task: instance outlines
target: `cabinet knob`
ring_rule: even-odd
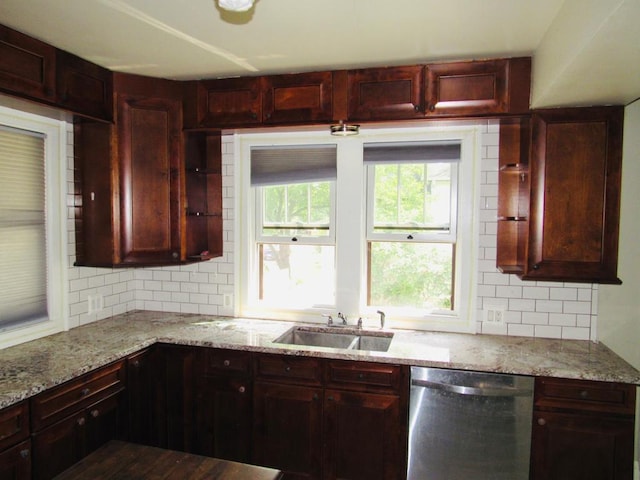
[[[84,388],[81,392],[81,396],[86,396],[90,393],[90,389],[88,388]]]
[[[99,410],[97,409],[95,409],[91,411],[90,414],[93,418],[97,418],[100,414]]]
[[[238,388],[238,392],[240,393],[244,393],[246,392],[246,388],[245,386],[241,386]]]
[[[229,367],[231,363],[230,360],[226,359],[223,362],[223,364],[225,367]]]
[[[139,368],[140,366],[140,361],[138,360],[136,360],[132,362],[132,366],[135,368]]]
[[[414,103],[414,111],[416,112],[420,112],[420,107],[419,105],[415,105]]]
[[[173,251],[171,255],[173,259],[178,259],[179,257],[179,256],[178,252]]]
[[[285,369],[286,372],[290,372],[291,371],[291,367],[290,366],[286,366]]]
[[[431,112],[435,111],[435,104],[431,104],[429,107],[429,111]]]
[[[588,391],[586,390],[582,390],[584,391],[581,391],[579,395],[580,395],[581,398],[586,399],[589,395]]]
[[[78,418],[76,422],[78,426],[82,426],[85,425],[86,421],[87,420],[83,417],[79,418]]]
[[[537,270],[541,267],[540,266],[539,264],[535,264],[531,267],[535,270]]]
[[[544,418],[539,418],[537,421],[538,425],[542,426],[546,425],[547,422],[546,421]]]
[[[21,458],[25,459],[29,457],[30,453],[30,450],[28,449],[24,449],[20,451],[20,454]]]
[[[312,398],[314,401],[318,401],[319,399],[319,395],[316,393],[315,392]]]

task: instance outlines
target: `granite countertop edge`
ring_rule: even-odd
[[[395,336],[388,352],[371,352],[278,344],[272,341],[293,326],[293,322],[145,311],[132,311],[30,342],[0,350],[0,408],[6,407],[100,367],[129,356],[156,343],[198,346],[321,358],[365,361],[525,375],[626,383],[640,385],[640,372],[601,343],[577,340],[562,340],[492,335],[480,335],[391,329]]]

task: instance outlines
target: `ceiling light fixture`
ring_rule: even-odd
[[[225,10],[235,12],[245,12],[251,9],[254,3],[254,0],[218,0],[219,7]]]
[[[341,120],[339,124],[335,124],[330,126],[330,131],[331,135],[338,136],[350,136],[357,135],[359,132],[360,125],[354,124],[349,124],[345,123]]]

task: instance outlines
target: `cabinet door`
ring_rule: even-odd
[[[0,478],[6,480],[31,480],[31,441],[27,440],[4,451],[0,452]]]
[[[199,126],[220,128],[234,126],[250,126],[262,123],[262,101],[260,77],[248,77],[246,78],[211,80],[198,82],[197,89],[197,122]]]
[[[321,478],[321,448],[322,391],[320,388],[273,384],[256,382],[254,388],[254,422],[253,463],[283,470],[285,479],[304,479],[308,480]]]
[[[622,151],[623,107],[596,107],[537,111],[532,115],[532,149],[530,169],[531,194],[530,211],[528,260],[523,278],[534,280],[553,280],[583,282],[620,283],[617,277],[618,243]]]
[[[126,95],[118,95],[118,142],[120,170],[120,234],[121,245],[120,264],[150,265],[178,263],[185,257],[182,246],[183,227],[180,207],[183,203],[182,140],[181,102],[173,99],[157,98],[144,98]]]
[[[626,418],[545,412],[534,412],[531,479],[537,480],[631,480],[633,476],[633,463],[634,423],[632,418]]]
[[[330,479],[372,480],[376,479],[395,480],[406,476],[406,428],[403,428],[407,418],[401,414],[400,401],[398,396],[334,390],[326,390],[324,396],[324,407],[325,471],[323,478]]]
[[[163,367],[160,374],[164,376],[165,381],[164,400],[166,411],[166,445],[161,446],[174,450],[192,452],[193,448],[195,409],[195,368],[197,349],[192,347],[187,347],[172,345],[162,345]]]
[[[90,453],[111,440],[117,439],[121,440],[125,438],[126,430],[124,395],[120,394],[115,394],[103,399],[87,408],[86,413],[86,421],[84,454],[86,455]]]
[[[348,120],[378,120],[424,118],[423,89],[423,77],[424,66],[408,66],[404,67],[366,69],[349,71],[348,76]]]
[[[55,100],[55,48],[7,27],[0,25],[0,90],[10,93],[51,102]]]
[[[66,52],[57,50],[57,90],[58,104],[62,107],[76,113],[90,117],[109,121],[113,120],[113,76],[111,71]]]
[[[272,124],[277,123],[301,123],[327,121],[332,120],[332,75],[330,71],[289,75],[276,75],[263,78],[263,107],[264,123]]]
[[[507,84],[508,66],[508,59],[487,61],[445,63],[428,65],[426,71],[427,115],[472,115],[502,113],[507,112],[509,104]]]
[[[150,348],[131,357],[127,361],[127,392],[128,398],[129,440],[135,443],[153,446],[161,446],[165,443],[166,433],[164,418],[163,396],[164,376],[161,369],[160,356],[159,350],[155,348]]]
[[[210,377],[201,377],[199,383],[196,412],[196,437],[194,453],[245,463],[250,462],[251,438],[251,431],[252,423],[251,419],[252,399],[251,383],[247,376],[226,376],[219,375]]]
[[[49,480],[78,461],[84,456],[84,430],[86,423],[85,413],[82,411],[63,419],[39,432],[34,433],[32,437],[33,454],[32,461],[33,480]]]

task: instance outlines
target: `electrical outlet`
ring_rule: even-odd
[[[494,306],[486,306],[483,311],[484,317],[483,321],[489,325],[502,326],[505,322],[505,314],[506,310],[504,306],[492,305]]]
[[[95,313],[101,311],[104,307],[104,298],[102,294],[98,293],[94,295],[88,295],[87,299],[88,305],[88,314]]]
[[[233,303],[233,295],[231,294],[224,294],[223,297],[223,306],[226,308],[231,308]]]

